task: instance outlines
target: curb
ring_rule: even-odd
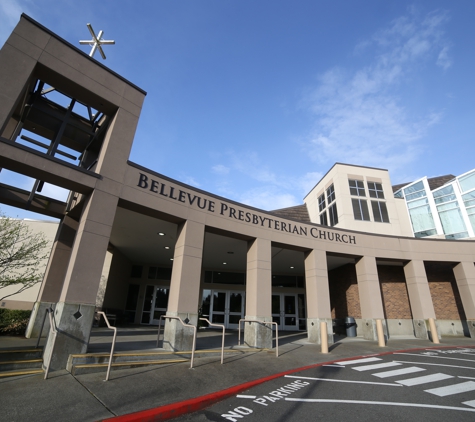
[[[285,371],[262,378],[241,384],[213,393],[190,399],[142,411],[100,420],[99,422],[160,422],[169,420],[186,414],[195,412],[206,408],[218,402],[258,385],[275,379],[287,375],[321,366],[371,356],[383,356],[397,353],[426,350],[453,348],[475,348],[475,346],[440,346],[436,347],[428,347],[407,349],[355,356],[323,362]]]

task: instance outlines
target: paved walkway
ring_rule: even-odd
[[[223,390],[236,392],[241,384],[261,380],[282,372],[328,361],[389,351],[450,346],[475,346],[475,341],[469,338],[455,337],[444,337],[438,346],[428,341],[411,338],[390,338],[386,347],[378,347],[377,343],[357,338],[336,338],[337,342],[331,346],[329,354],[322,354],[318,345],[308,343],[304,333],[282,333],[279,345],[279,357],[275,357],[275,350],[225,356],[224,365],[220,364],[220,354],[211,357],[197,358],[193,369],[189,369],[189,363],[170,364],[112,371],[109,382],[103,382],[106,372],[74,376],[65,371],[51,372],[48,381],[41,376],[21,376],[0,380],[0,398],[1,420],[10,422],[63,420],[84,422],[101,420],[165,406],[185,401],[189,409],[196,408],[207,394],[207,399],[218,398]],[[156,329],[141,327],[119,329],[117,351],[153,349],[156,341]],[[91,336],[90,351],[108,351],[111,337],[105,329],[95,329]],[[220,333],[215,331],[200,331],[197,342],[197,349],[219,348],[221,343]],[[37,340],[14,337],[0,337],[0,348],[32,347]],[[226,348],[237,346],[237,332],[226,332]],[[121,420],[134,420],[129,415]]]

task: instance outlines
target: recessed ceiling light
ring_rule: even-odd
[[[172,261],[175,259],[171,258],[169,259]]]
[[[223,265],[226,265],[228,263],[224,262],[223,261]]]
[[[160,232],[156,233],[160,236],[164,236],[166,234],[162,232]]]
[[[293,265],[292,267],[291,265],[290,269],[294,269]]]
[[[168,250],[169,249],[171,248],[168,246],[163,247]]]

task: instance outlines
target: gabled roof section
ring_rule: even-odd
[[[427,179],[431,191],[432,191],[450,182],[457,177],[451,174],[447,174],[449,175],[439,176]],[[408,182],[406,183],[400,184],[392,186],[393,192],[395,192],[408,185],[414,182]]]
[[[269,211],[270,213],[281,217],[299,221],[305,223],[311,223],[310,218],[308,212],[307,207],[304,203],[303,205],[301,205],[285,208]]]

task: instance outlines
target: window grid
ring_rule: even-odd
[[[334,185],[332,184],[329,188],[328,187],[326,191],[327,197],[327,202],[329,206],[335,199],[335,196]]]
[[[386,203],[381,201],[371,201],[371,204],[373,213],[374,221],[377,222],[382,222],[389,223],[389,218],[387,210]]]
[[[368,189],[370,197],[372,198],[385,199],[383,190],[382,185],[381,183],[373,182],[367,182],[368,186]]]
[[[326,194],[323,194],[319,196],[318,201],[319,211],[321,211],[325,209],[326,208],[325,195]]]
[[[366,197],[364,185],[363,181],[357,180],[349,180],[350,194],[354,196],[365,197]]]
[[[325,210],[321,215],[320,213],[320,224],[323,225],[328,226],[328,223],[327,214]]]
[[[353,211],[355,220],[366,221],[370,221],[369,211],[368,208],[367,201],[365,200],[353,198],[352,201]]]
[[[338,224],[338,219],[336,203],[334,204],[333,204],[329,207],[330,225],[332,227]]]

